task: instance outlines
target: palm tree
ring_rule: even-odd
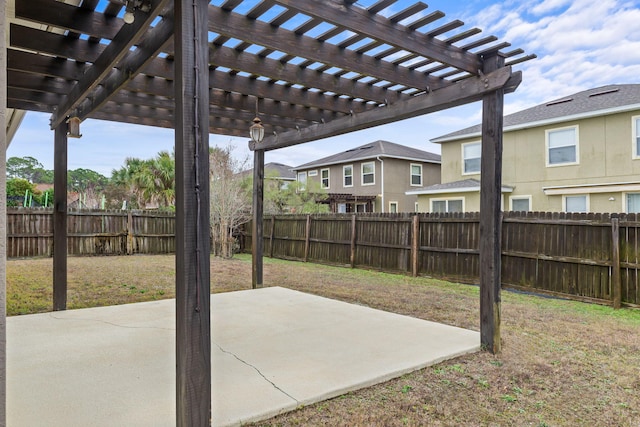
[[[175,203],[175,160],[173,155],[167,151],[161,151],[155,158],[146,160],[135,158],[127,158],[123,167],[113,171],[111,181],[114,186],[125,189],[129,199],[133,199],[138,208],[144,208],[147,204],[154,203],[163,208],[172,208]]]

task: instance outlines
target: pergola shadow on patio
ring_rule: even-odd
[[[209,219],[208,134],[245,135],[257,113],[267,134],[263,141],[249,143],[254,155],[253,288],[262,287],[262,206],[265,152],[434,112],[476,101],[483,101],[480,276],[481,288],[481,344],[490,351],[500,351],[500,207],[503,98],[520,84],[522,75],[511,66],[534,57],[488,36],[482,36],[479,29],[464,29],[462,21],[445,21],[443,12],[429,10],[422,2],[384,0],[151,0],[7,0],[0,4],[9,46],[2,48],[6,78],[0,86],[8,108],[51,113],[51,127],[54,131],[55,206],[54,221],[54,310],[66,309],[66,203],[67,137],[79,135],[78,124],[87,118],[174,128],[176,161],[176,422],[182,426],[209,425],[211,413],[211,334],[210,330],[208,224]]]

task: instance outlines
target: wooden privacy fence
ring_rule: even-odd
[[[171,212],[106,210],[70,210],[67,215],[68,255],[114,255],[171,253],[175,252],[175,217]],[[7,258],[20,257],[51,256],[53,252],[53,209],[7,208]]]
[[[264,221],[264,252],[266,256],[312,262],[345,265],[355,268],[367,268],[429,276],[468,283],[477,283],[479,272],[479,213],[456,213],[452,214],[422,214],[292,215],[267,217]],[[594,302],[640,306],[640,292],[638,273],[640,266],[640,216],[633,214],[586,214],[505,212],[502,223],[502,282],[505,286],[527,291],[539,292]],[[246,248],[251,244],[251,225],[246,225]]]

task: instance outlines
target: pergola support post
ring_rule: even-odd
[[[66,310],[67,306],[67,175],[68,139],[67,135],[68,125],[66,121],[62,121],[54,130],[54,187],[53,220],[53,311]]]
[[[252,288],[254,289],[263,287],[263,249],[264,245],[263,232],[264,191],[264,150],[256,149],[254,153],[253,178],[253,208],[252,231]]]
[[[6,426],[6,283],[7,245],[6,238],[7,224],[6,201],[6,152],[9,143],[6,130],[7,80],[7,73],[0,73],[0,126],[3,130],[0,134],[0,426]],[[6,18],[7,1],[0,1],[0,33],[6,34],[6,26],[9,22]],[[0,70],[6,70],[7,62],[6,37],[0,40]]]
[[[181,427],[211,426],[211,339],[210,306],[209,167],[209,85],[207,15],[209,0],[175,0],[175,80],[176,234],[176,426]]]
[[[480,226],[479,261],[480,269],[480,318],[481,344],[482,348],[494,354],[499,353],[501,349],[500,327],[501,319],[501,238],[502,216],[501,201],[502,169],[503,121],[504,89],[500,89],[483,96],[481,159]],[[484,56],[483,72],[486,74],[504,67],[504,58],[498,52]]]

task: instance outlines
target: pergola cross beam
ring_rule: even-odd
[[[303,129],[291,131],[283,134],[268,136],[261,143],[249,142],[250,149],[267,151],[348,133],[421,115],[435,112],[480,100],[482,96],[496,90],[505,88],[508,93],[514,91],[521,82],[521,72],[512,73],[510,67],[504,67],[481,77],[467,79],[461,84],[447,87],[391,105],[370,110],[334,120],[328,123],[315,124]]]
[[[89,94],[109,75],[118,64],[122,58],[130,52],[130,48],[147,32],[151,24],[170,0],[152,0],[152,7],[148,13],[138,14],[137,19],[131,24],[123,25],[116,35],[85,75],[76,84],[69,94],[65,96],[51,119],[51,128],[54,129],[69,116],[73,109],[86,99]]]

